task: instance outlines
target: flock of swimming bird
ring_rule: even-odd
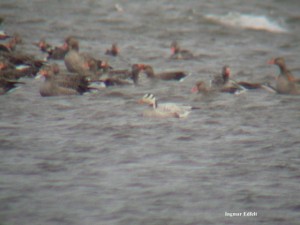
[[[23,42],[19,35],[9,35],[0,30],[0,95],[8,93],[13,89],[25,83],[19,79],[25,77],[44,77],[44,81],[40,87],[40,95],[44,97],[66,95],[79,95],[99,88],[95,83],[100,84],[105,87],[123,85],[130,85],[134,86],[139,85],[143,82],[156,82],[160,80],[169,80],[180,81],[188,75],[183,71],[175,71],[159,73],[155,73],[151,65],[143,64],[133,64],[130,70],[116,70],[105,61],[97,59],[89,54],[80,52],[78,40],[74,37],[70,36],[65,39],[63,45],[59,46],[53,46],[47,43],[45,39],[41,39],[38,43],[34,43],[41,51],[47,54],[46,60],[37,59],[33,56],[24,52],[16,51],[16,46]],[[224,66],[222,70],[221,74],[217,75],[211,80],[209,85],[202,81],[197,82],[191,91],[195,93],[201,93],[222,92],[236,94],[244,92],[250,89],[265,89],[280,94],[300,95],[300,80],[295,77],[287,68],[284,58],[280,57],[270,60],[268,64],[273,64],[279,67],[280,72],[276,80],[276,86],[272,87],[268,84],[242,82],[238,82],[232,79],[229,66]],[[153,94],[147,92],[138,102],[151,105],[151,110],[144,111],[144,116],[151,117],[169,117],[182,118],[187,117],[193,108],[189,106],[181,106],[171,103],[159,104]],[[171,59],[178,60],[182,59],[184,60],[193,59],[194,55],[188,50],[182,49],[176,41],[171,42]],[[118,57],[120,53],[118,46],[115,42],[111,48],[106,51],[107,55]],[[65,67],[68,72],[62,72],[55,60],[64,60]],[[140,76],[142,71],[145,76]]]

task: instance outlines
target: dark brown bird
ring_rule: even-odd
[[[41,38],[39,42],[35,43],[32,43],[40,49],[40,51],[41,51],[45,53],[48,53],[49,49],[53,48],[49,43],[48,44],[44,38]]]
[[[9,80],[5,78],[0,75],[0,95],[2,95],[13,89],[17,87],[17,84],[24,84],[24,82],[22,82],[15,80]]]
[[[18,64],[16,65],[12,63],[7,59],[2,56],[0,56],[0,76],[2,76],[7,79],[12,79],[12,80],[21,78],[22,77],[31,77],[35,76],[38,71],[40,66],[36,67],[35,65],[30,65],[22,64]]]
[[[117,56],[120,52],[119,48],[117,47],[117,43],[113,43],[111,47],[111,49],[107,49],[105,53],[106,55]]]
[[[47,53],[48,53],[47,59],[62,60],[63,60],[68,51],[68,50],[62,47],[56,47],[49,49]]]
[[[228,93],[233,94],[239,94],[243,92],[243,89],[242,89],[238,87],[231,86],[227,86],[221,87],[217,89],[216,88],[208,87],[204,81],[200,81],[195,84],[195,85],[191,90],[192,93],[201,93],[206,94],[216,92]]]
[[[194,56],[190,51],[185,49],[181,49],[181,48],[177,41],[173,41],[171,44],[171,54],[170,58],[173,59],[185,59],[183,60],[193,59],[194,57]]]
[[[141,66],[148,78],[153,79],[168,80],[175,80],[179,81],[186,77],[187,75],[185,72],[181,71],[173,71],[157,73],[154,73],[152,66],[143,64]]]
[[[228,84],[229,82],[229,80],[231,73],[229,66],[225,65],[226,66],[223,66],[222,70],[221,75],[218,74],[214,76],[214,77],[211,81],[211,87],[216,88],[221,88]]]
[[[128,85],[137,84],[138,76],[140,72],[142,69],[142,65],[140,64],[133,64],[131,68],[131,70],[113,70],[106,72],[108,73],[103,74],[101,78],[100,77],[100,81],[103,81],[106,85],[107,86],[124,85]]]
[[[86,76],[78,74],[61,74],[57,65],[58,64],[51,64],[53,65],[48,65],[43,67],[39,72],[39,74],[45,77],[45,81],[44,82],[41,86],[40,88],[40,92],[41,96],[49,96],[70,95],[75,95],[82,94],[85,92],[90,91],[89,84],[88,80],[87,80]]]
[[[22,40],[21,39],[19,35],[15,35],[14,37],[13,35],[7,43],[4,43],[0,44],[0,51],[9,52],[14,51],[16,47],[17,44],[21,43]]]
[[[224,89],[225,87],[230,89],[230,87],[233,87],[234,90],[237,86],[240,89],[256,89],[263,88],[263,85],[259,83],[253,83],[242,81],[238,82],[231,79],[231,71],[229,66],[228,65],[224,65],[226,66],[223,66],[221,76],[219,75],[214,76],[213,80],[211,82],[211,87],[214,88],[219,88]]]
[[[208,87],[207,86],[205,82],[203,81],[199,81],[195,84],[196,85],[192,87],[191,92],[194,93],[208,93],[212,91],[212,89]]]
[[[62,60],[63,60],[65,56],[68,51],[68,49],[66,45],[58,46],[53,46],[46,42],[46,41],[43,37],[38,43],[34,43],[41,51],[47,53],[47,59]]]
[[[11,63],[15,65],[30,65],[41,68],[40,67],[46,62],[43,60],[37,59],[32,55],[20,52],[6,52],[0,51],[0,57],[2,57],[6,59]]]

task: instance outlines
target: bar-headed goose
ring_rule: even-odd
[[[143,116],[147,117],[168,118],[186,118],[190,113],[193,108],[194,107],[188,106],[178,105],[174,103],[166,103],[158,104],[158,102],[154,95],[150,93],[146,93],[139,101],[139,103],[146,104],[147,104],[153,107],[153,109],[144,111]]]

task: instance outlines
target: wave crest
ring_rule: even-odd
[[[271,32],[283,33],[288,32],[285,28],[281,26],[274,21],[265,16],[255,15],[245,14],[241,14],[236,12],[232,12],[225,15],[220,15],[210,14],[203,16],[207,19],[214,22],[228,26],[241,28],[248,29],[259,30],[263,30]]]

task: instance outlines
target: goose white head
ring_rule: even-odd
[[[144,95],[143,98],[142,97],[139,101],[139,103],[143,104],[147,104],[153,106],[153,108],[157,108],[157,101],[155,97],[152,93],[148,93]]]

